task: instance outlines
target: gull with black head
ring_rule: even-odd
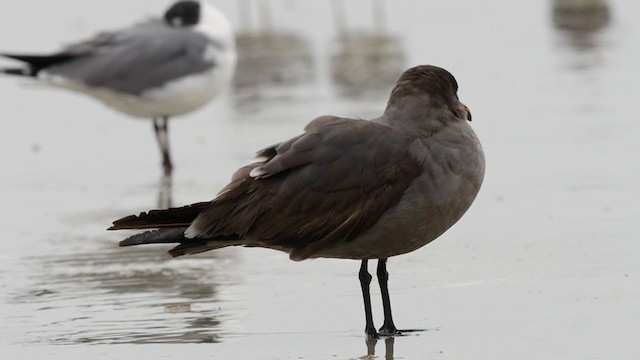
[[[189,113],[205,105],[223,90],[231,80],[236,62],[235,42],[233,32],[226,18],[217,8],[202,0],[180,0],[169,7],[162,18],[153,18],[118,31],[100,33],[90,39],[73,44],[53,54],[43,55],[33,55],[2,53],[1,56],[24,62],[25,66],[0,69],[0,73],[34,78],[40,82],[89,95],[114,109],[134,117],[152,119],[157,140],[162,154],[164,173],[169,175],[173,168],[169,149],[168,118]]]
[[[365,333],[370,336],[399,334],[392,318],[388,287],[387,258],[416,250],[437,238],[460,219],[474,201],[483,181],[485,165],[482,147],[470,125],[471,115],[468,108],[458,100],[456,80],[449,72],[439,67],[423,65],[405,71],[395,85],[383,115],[370,121],[327,116],[315,119],[306,126],[303,134],[259,151],[260,160],[239,169],[213,200],[165,210],[154,210],[116,220],[110,229],[155,229],[122,240],[120,247],[154,243],[178,243],[169,253],[173,256],[198,253],[229,246],[263,247],[287,252],[293,261],[315,258],[355,259],[361,261],[359,276],[363,295],[366,319]],[[369,291],[371,279],[367,266],[371,259],[378,259],[377,274],[382,294],[384,322],[378,333],[374,326]]]

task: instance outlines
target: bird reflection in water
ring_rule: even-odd
[[[331,69],[333,81],[341,95],[352,99],[384,97],[388,94],[396,80],[406,67],[406,57],[399,37],[388,33],[386,29],[386,13],[384,7],[384,0],[372,0],[373,31],[357,30],[350,30],[347,24],[347,13],[344,0],[333,0],[331,3],[337,29],[337,47],[331,59]]]
[[[380,357],[375,356],[375,350],[378,342],[378,338],[371,338],[369,337],[365,340],[367,349],[367,355],[359,358],[364,360],[367,359],[377,359]],[[384,360],[394,360],[394,337],[388,337],[384,339],[385,353]]]
[[[563,34],[569,45],[578,50],[588,50],[599,46],[599,34],[611,23],[611,12],[607,0],[553,0],[552,14],[554,27]]]
[[[172,175],[170,174],[163,173],[160,180],[159,185],[158,198],[157,205],[159,209],[166,209],[172,207],[173,202],[172,199]]]
[[[139,251],[123,251],[106,241],[91,250],[78,250],[70,254],[27,258],[23,261],[33,268],[30,273],[37,274],[35,283],[26,291],[14,298],[13,302],[30,308],[33,315],[23,321],[35,329],[46,329],[47,337],[60,344],[93,343],[204,343],[219,342],[225,331],[222,326],[218,304],[217,283],[233,281],[233,277],[216,270],[223,269],[218,255],[214,253],[180,262],[172,261],[164,254],[143,249]],[[87,239],[75,239],[80,243]],[[225,259],[233,259],[227,255]]]
[[[245,111],[250,111],[265,100],[289,100],[295,96],[299,95],[294,85],[310,83],[314,79],[313,58],[308,40],[290,31],[275,29],[273,25],[271,7],[268,1],[257,1],[258,18],[259,26],[255,26],[253,19],[256,1],[248,0],[238,1],[241,23],[241,29],[236,36],[237,50],[239,54],[236,73],[233,81],[234,95],[238,109]]]

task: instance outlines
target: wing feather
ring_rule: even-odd
[[[204,53],[211,47],[219,47],[218,43],[199,33],[180,28],[172,28],[159,21],[150,21],[118,32],[102,33],[91,39],[66,47],[61,54],[72,55],[71,59],[57,64],[53,64],[45,69],[47,75],[53,75],[81,82],[88,86],[105,88],[138,96],[146,90],[160,87],[166,83],[181,77],[206,71],[216,65],[213,58],[205,58]]]
[[[421,165],[407,152],[412,138],[379,124],[366,121],[323,117],[308,125],[306,133],[290,140],[263,150],[258,153],[270,156],[263,162],[250,165],[239,170],[232,181],[207,208],[202,211],[190,227],[190,234],[199,238],[215,238],[236,233],[257,245],[289,251],[293,259],[309,258],[324,248],[352,239],[375,224],[385,211],[397,203],[411,183],[421,172]]]

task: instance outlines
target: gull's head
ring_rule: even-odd
[[[165,22],[170,26],[174,27],[191,28],[195,31],[198,31],[219,41],[232,42],[233,38],[233,31],[229,22],[223,13],[218,9],[204,0],[181,0],[176,2],[167,9],[164,15]]]
[[[175,3],[165,12],[164,17],[167,24],[173,27],[187,27],[196,26],[200,21],[202,9],[201,1],[187,0],[182,0]]]
[[[460,102],[457,95],[458,87],[458,83],[452,74],[446,70],[437,66],[427,65],[421,65],[409,69],[404,72],[398,80],[391,94],[389,104],[401,101],[406,97],[419,97],[425,99],[425,104],[429,104],[432,106],[446,106],[458,117],[471,121],[471,114],[467,106]]]

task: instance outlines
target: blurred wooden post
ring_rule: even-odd
[[[331,8],[333,13],[334,21],[337,31],[338,35],[346,34],[347,30],[346,12],[343,0],[331,0]]]
[[[374,31],[380,34],[386,33],[386,22],[385,1],[383,0],[373,0],[372,8],[373,12],[373,22],[374,22],[373,26],[375,30]]]

